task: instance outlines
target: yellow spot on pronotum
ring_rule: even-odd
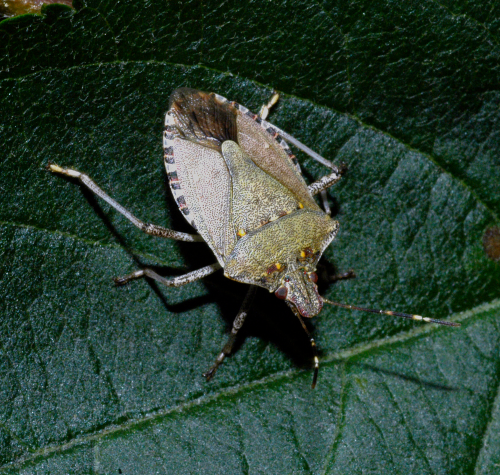
[[[246,235],[246,233],[243,229],[239,229],[241,230],[238,230],[237,235],[240,237],[242,237]]]
[[[282,265],[280,263],[276,263],[275,265],[277,270],[278,270],[278,271],[282,269]]]
[[[306,257],[306,253],[303,251],[301,251],[300,254],[301,258],[305,258]]]
[[[304,208],[303,204],[299,202],[298,205],[299,209],[303,209]]]

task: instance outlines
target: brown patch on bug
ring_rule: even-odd
[[[237,135],[236,110],[229,104],[220,102],[213,93],[207,93],[188,88],[179,88],[174,91],[170,98],[170,110],[177,126],[177,132],[182,138],[219,151],[223,142],[227,140],[238,142]]]
[[[279,263],[276,263],[272,265],[267,269],[267,275],[269,275],[275,272],[280,272],[284,270],[285,266]]]
[[[300,255],[299,260],[301,262],[314,260],[315,254],[312,249],[308,247],[300,251]]]
[[[482,240],[484,250],[488,257],[492,260],[497,262],[500,261],[500,227],[490,227],[484,232]]]

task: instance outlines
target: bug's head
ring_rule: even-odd
[[[317,280],[316,269],[318,261],[326,248],[334,238],[338,230],[339,224],[324,213],[313,210],[302,209],[278,219],[242,236],[226,259],[224,269],[225,276],[237,281],[263,287],[283,300],[303,317],[309,318],[319,314],[324,303],[318,293],[316,284]]]
[[[284,273],[279,286],[275,293],[276,297],[280,299],[285,300],[290,307],[295,307],[302,317],[310,318],[318,314],[324,305],[322,299],[319,295],[316,283],[318,279],[315,269],[309,269],[306,267],[302,267]]]

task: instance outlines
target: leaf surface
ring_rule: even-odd
[[[495,4],[421,2],[415,7],[387,2],[150,2],[146,5],[90,1],[71,10],[60,6],[45,7],[42,16],[21,16],[0,23],[0,135],[3,147],[0,192],[0,473],[138,473],[496,474],[500,461],[500,328],[500,266],[483,251],[483,235],[500,222],[499,60],[499,13]],[[179,275],[215,261],[205,244],[177,243],[145,236],[114,211],[72,181],[52,175],[44,169],[49,161],[84,172],[140,219],[191,233],[170,195],[162,165],[161,135],[170,92],[181,85],[219,93],[257,112],[276,87],[283,97],[268,119],[331,160],[349,165],[348,175],[328,193],[341,229],[323,257],[324,273],[354,269],[358,278],[319,287],[324,296],[342,302],[460,320],[463,326],[456,331],[326,307],[311,323],[322,355],[318,389],[311,391],[310,349],[299,323],[284,305],[263,291],[245,326],[240,347],[207,385],[201,376],[220,351],[246,288],[217,275],[183,288],[165,289],[144,280],[118,289],[111,280],[145,265],[159,266],[163,275]],[[326,169],[298,153],[307,181],[318,179]]]

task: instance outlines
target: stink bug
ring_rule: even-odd
[[[337,234],[340,224],[319,207],[313,196],[322,192],[340,180],[343,170],[335,166],[292,137],[265,120],[270,108],[279,99],[276,94],[257,116],[236,102],[231,102],[219,95],[181,87],[172,93],[163,136],[164,158],[170,188],[181,212],[198,234],[187,234],[142,222],[104,192],[86,174],[49,163],[50,171],[76,178],[147,234],[189,242],[206,242],[217,259],[216,263],[172,279],[162,277],[147,267],[115,280],[118,285],[146,276],[168,286],[180,286],[200,279],[222,268],[226,277],[251,286],[234,323],[229,339],[213,365],[204,375],[209,380],[227,355],[231,353],[238,332],[247,314],[257,287],[263,287],[285,301],[300,321],[309,338],[314,354],[314,373],[312,387],[316,384],[319,365],[315,343],[303,321],[318,314],[325,303],[356,309],[453,326],[460,324],[435,320],[415,315],[370,309],[335,303],[321,297],[318,292],[316,268],[321,255]],[[329,173],[309,186],[304,182],[299,164],[284,139],[329,168]]]

